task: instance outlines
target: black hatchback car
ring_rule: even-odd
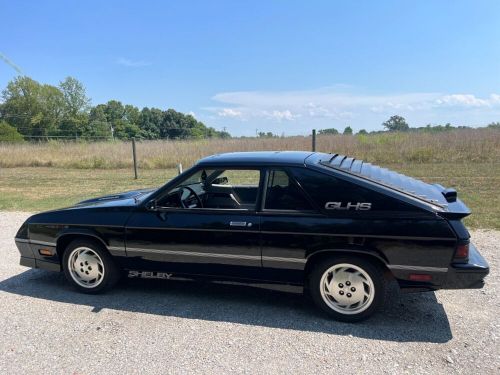
[[[85,201],[72,207],[33,215],[22,225],[15,239],[24,266],[64,272],[69,282],[82,292],[97,293],[113,286],[123,273],[132,278],[199,279],[235,282],[291,290],[307,290],[318,307],[336,319],[347,321],[361,320],[373,314],[383,303],[388,279],[395,279],[401,288],[408,291],[430,291],[440,289],[482,288],[490,267],[469,240],[469,233],[460,220],[471,213],[457,197],[456,191],[436,184],[429,184],[343,155],[305,152],[251,152],[214,155],[203,159],[159,189],[129,192]]]

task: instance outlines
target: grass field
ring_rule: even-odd
[[[131,142],[99,142],[95,143],[61,142],[10,144],[0,144],[0,210],[38,211],[67,206],[86,198],[144,187],[160,186],[176,174],[175,166],[181,162],[186,169],[201,157],[221,152],[267,150],[310,150],[312,137],[297,136],[281,138],[247,138],[177,141],[144,141],[137,144],[140,178],[134,181],[132,173]],[[342,153],[395,170],[428,181],[456,188],[460,196],[473,211],[473,215],[466,219],[468,225],[475,228],[500,228],[500,201],[499,197],[500,175],[500,130],[491,128],[457,130],[435,133],[424,132],[412,133],[384,133],[359,136],[327,135],[317,136],[317,151]]]
[[[500,163],[500,129],[467,129],[435,133],[387,133],[351,136],[335,135],[322,135],[317,137],[317,151],[334,152],[352,156],[370,162],[381,164],[448,163],[478,163],[493,162]],[[113,169],[130,168],[132,164],[132,151],[131,142],[86,142],[60,142],[13,144],[0,144],[0,167],[48,167],[90,169]],[[268,150],[311,150],[311,137],[296,136],[281,138],[247,138],[177,141],[146,141],[137,143],[137,155],[140,169],[160,169],[173,168],[179,163],[188,166],[204,156],[222,152]]]
[[[21,167],[17,168],[0,168],[0,210],[37,211],[67,206],[87,198],[139,188],[159,186],[177,174],[176,169],[153,169],[141,170],[139,179],[134,181],[131,169],[70,169],[39,167]],[[473,228],[491,228],[500,229],[500,200],[499,196],[500,176],[500,163],[473,162],[448,164],[440,163],[385,163],[384,166],[429,182],[436,182],[448,187],[454,187],[459,191],[459,195],[472,210],[474,214],[466,219],[466,224]]]

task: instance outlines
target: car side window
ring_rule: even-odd
[[[288,175],[284,170],[271,170],[268,176],[268,180],[266,190],[266,196],[264,209],[269,210],[283,210],[306,211],[312,211],[314,209],[304,196],[299,187]]]
[[[363,187],[351,182],[322,173],[304,168],[291,168],[291,172],[310,197],[314,200],[319,207],[331,213],[344,214],[342,213],[353,212],[363,213],[367,211],[375,212],[388,211],[403,211],[416,210],[413,207],[399,200],[391,198],[375,191]]]
[[[203,203],[203,208],[222,209],[239,209],[254,210],[256,205],[260,180],[260,170],[256,169],[227,169],[220,170],[213,174],[212,178],[208,178],[203,185],[204,190]]]
[[[199,209],[209,209],[254,210],[256,206],[260,180],[260,169],[221,169],[200,170],[185,179],[169,190],[157,203],[159,207],[166,208]]]

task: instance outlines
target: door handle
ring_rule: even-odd
[[[251,227],[252,225],[252,223],[249,223],[241,221],[232,221],[228,224],[233,227]]]

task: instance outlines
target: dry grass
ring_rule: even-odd
[[[500,131],[493,129],[473,129],[436,133],[390,133],[361,136],[328,135],[318,136],[317,151],[342,153],[379,164],[396,163],[455,163],[500,162]],[[50,167],[88,169],[107,169],[128,168],[132,166],[131,142],[66,143],[62,142],[50,142],[35,144],[0,144],[0,167]],[[220,140],[220,139],[193,141],[150,141],[138,142],[137,149],[140,169],[174,168],[180,161],[186,168],[202,157],[217,153],[236,151],[277,150],[309,150],[311,146],[311,137],[298,136],[282,138],[255,138]]]

